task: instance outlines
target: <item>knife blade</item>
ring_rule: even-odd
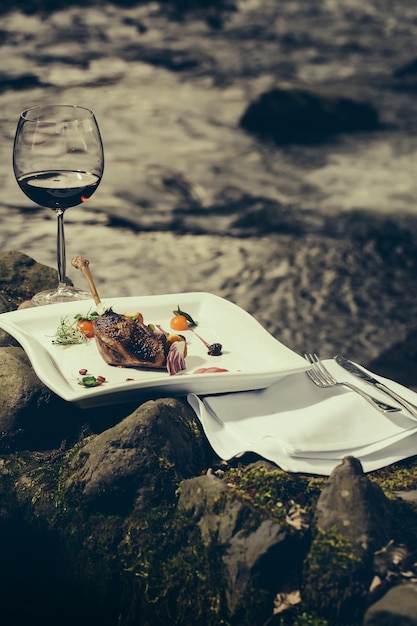
[[[377,379],[348,359],[338,354],[335,358],[336,362],[347,371],[383,392],[395,400],[410,413],[413,417],[417,418],[417,406],[416,406],[404,398]]]

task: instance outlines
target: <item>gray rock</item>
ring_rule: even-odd
[[[213,533],[217,533],[219,537],[219,541],[223,544],[230,540],[236,527],[237,517],[237,513],[240,508],[239,504],[228,507],[227,513],[222,510],[220,514],[214,510],[214,505],[221,498],[225,498],[229,490],[226,484],[212,475],[206,475],[185,480],[181,485],[178,507],[193,514],[198,521],[198,525],[200,529],[203,541],[208,544]]]
[[[0,313],[6,312],[17,309],[21,303],[28,300],[37,292],[57,286],[57,272],[52,268],[39,263],[30,257],[17,251],[0,252]],[[16,342],[11,340],[9,335],[0,329],[0,345],[16,345]]]
[[[52,393],[37,377],[25,352],[19,347],[0,348],[1,373],[0,378],[0,430],[3,435],[14,435],[26,427],[28,422],[33,422],[36,411],[40,412],[51,400]]]
[[[76,441],[84,424],[90,420],[92,425],[96,419],[96,415],[93,411],[88,415],[60,398],[45,386],[37,376],[31,365],[29,358],[21,347],[17,346],[0,347],[0,453],[4,451],[30,450],[49,451],[60,447],[65,439],[68,445],[72,442]],[[105,428],[107,422],[104,414],[101,420]]]
[[[21,301],[30,298],[33,294],[42,289],[55,288],[57,284],[57,272],[52,268],[37,262],[33,259],[25,254],[15,251],[0,252],[0,291],[6,290],[11,300]]]
[[[411,583],[397,586],[389,590],[384,597],[371,606],[366,612],[364,617],[363,626],[417,626],[417,584]]]
[[[86,443],[74,456],[71,463],[71,475],[66,484],[67,489],[73,489],[80,493],[83,499],[91,505],[112,510],[132,506],[133,501],[138,509],[154,500],[160,501],[165,496],[171,499],[174,495],[174,485],[179,477],[186,478],[200,472],[206,458],[207,448],[194,414],[186,404],[177,399],[159,399],[149,401],[137,408],[131,415]]]
[[[366,607],[368,592],[373,576],[373,555],[375,550],[382,547],[389,537],[391,518],[388,501],[379,486],[371,482],[364,474],[360,462],[355,458],[347,457],[334,470],[322,490],[317,503],[315,515],[316,526],[311,545],[305,564],[303,599],[309,609],[336,624],[343,623],[357,623]]]
[[[182,484],[178,507],[193,513],[200,529],[203,540],[208,545],[214,536],[221,547],[227,585],[226,595],[229,609],[233,616],[249,592],[253,593],[253,583],[262,561],[267,561],[279,548],[284,549],[285,542],[288,537],[288,532],[284,525],[270,519],[252,519],[252,514],[247,502],[239,498],[236,492],[214,476],[210,475],[187,480]],[[277,579],[272,576],[268,581],[272,588]],[[280,567],[277,559],[276,570]]]
[[[374,130],[379,127],[378,114],[372,105],[365,103],[357,102],[334,93],[317,93],[298,88],[282,88],[278,87],[261,95],[257,101],[251,103],[240,120],[241,127],[262,137],[271,139],[279,143],[298,142],[307,143],[318,139],[322,140],[324,136],[361,130]]]
[[[316,524],[319,529],[325,531],[331,528],[335,528],[352,543],[353,550],[358,557],[363,558],[368,556],[376,550],[381,548],[389,541],[391,530],[391,513],[390,504],[379,485],[373,482],[364,474],[360,461],[352,457],[346,457],[340,465],[335,468],[322,491],[317,504],[315,516]]]
[[[45,289],[52,289],[56,287],[57,283],[57,275],[56,270],[36,261],[29,256],[17,251],[11,250],[6,252],[0,252],[0,313],[5,313],[16,310],[17,308],[26,306],[34,294]],[[0,328],[0,346],[19,346],[18,342],[5,331]]]

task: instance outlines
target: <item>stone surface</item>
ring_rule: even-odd
[[[159,500],[164,498],[164,493],[167,488],[171,496],[176,477],[190,477],[201,471],[207,456],[207,448],[196,425],[194,413],[184,402],[169,398],[146,402],[114,427],[105,431],[85,444],[71,461],[72,472],[66,484],[66,488],[81,493],[86,502],[98,508],[115,509],[130,507],[134,501],[138,510],[150,504],[153,499]]]
[[[20,347],[12,347],[8,348],[0,348],[0,359],[1,363],[0,378],[0,431],[4,434],[15,435],[20,429],[28,427],[28,422],[33,421],[34,415],[42,422],[42,410],[52,410],[47,405],[51,403],[53,394],[37,377],[25,352]]]
[[[379,127],[378,111],[368,103],[356,102],[348,98],[342,97],[335,92],[320,93],[294,87],[282,88],[277,87],[260,95],[258,99],[250,104],[244,113],[240,121],[241,127],[262,137],[281,144],[290,143],[308,143],[321,142],[325,137],[340,133],[364,130],[375,130]]]
[[[373,483],[364,475],[360,462],[352,457],[347,457],[335,468],[321,491],[315,511],[315,524],[310,551],[306,559],[303,596],[306,605],[333,623],[356,623],[360,620],[366,605],[369,589],[374,575],[373,568],[373,553],[383,546],[390,536],[391,531],[392,515],[388,500],[378,485]]]
[[[37,292],[46,289],[57,287],[57,273],[53,268],[38,263],[33,259],[28,256],[17,251],[0,252],[0,291],[7,291],[11,304],[2,311],[3,312],[17,307],[12,305],[18,303],[29,298]]]
[[[248,524],[251,514],[248,504],[217,478],[211,474],[186,481],[182,484],[178,506],[188,512],[192,512],[201,532],[204,543],[209,543],[216,536],[223,555],[222,559],[225,569],[227,589],[227,600],[230,613],[234,615],[249,593],[255,577],[266,565],[267,561],[272,559],[275,564],[272,569],[278,567],[280,553],[285,554],[288,550],[285,545],[288,538],[288,530],[284,525],[272,520],[259,519]],[[269,583],[265,585],[265,593],[269,587],[271,594],[280,577],[271,573]]]
[[[366,611],[363,623],[363,626],[417,626],[417,584],[405,584],[397,586],[387,592],[385,596],[374,604]]]
[[[331,528],[335,528],[351,542],[355,554],[361,558],[366,558],[385,545],[391,536],[392,513],[390,503],[379,486],[373,482],[364,474],[360,461],[352,457],[346,457],[340,465],[336,467],[322,491],[318,500],[315,515],[316,524],[319,529],[325,531]]]

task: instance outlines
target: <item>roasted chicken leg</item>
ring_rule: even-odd
[[[97,318],[94,322],[94,334],[99,352],[103,358],[109,365],[125,367],[165,368],[169,347],[164,333],[154,333],[140,320],[108,310]]]

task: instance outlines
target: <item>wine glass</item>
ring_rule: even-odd
[[[57,218],[57,248],[58,288],[38,293],[32,299],[33,305],[40,305],[77,300],[91,299],[91,293],[66,284],[66,262],[64,228],[64,214],[67,209],[85,202],[95,192],[102,178],[104,163],[103,147],[99,129],[93,112],[86,108],[74,105],[44,105],[30,108],[21,113],[16,130],[13,152],[13,169],[18,184],[23,192],[35,203],[55,211]]]

